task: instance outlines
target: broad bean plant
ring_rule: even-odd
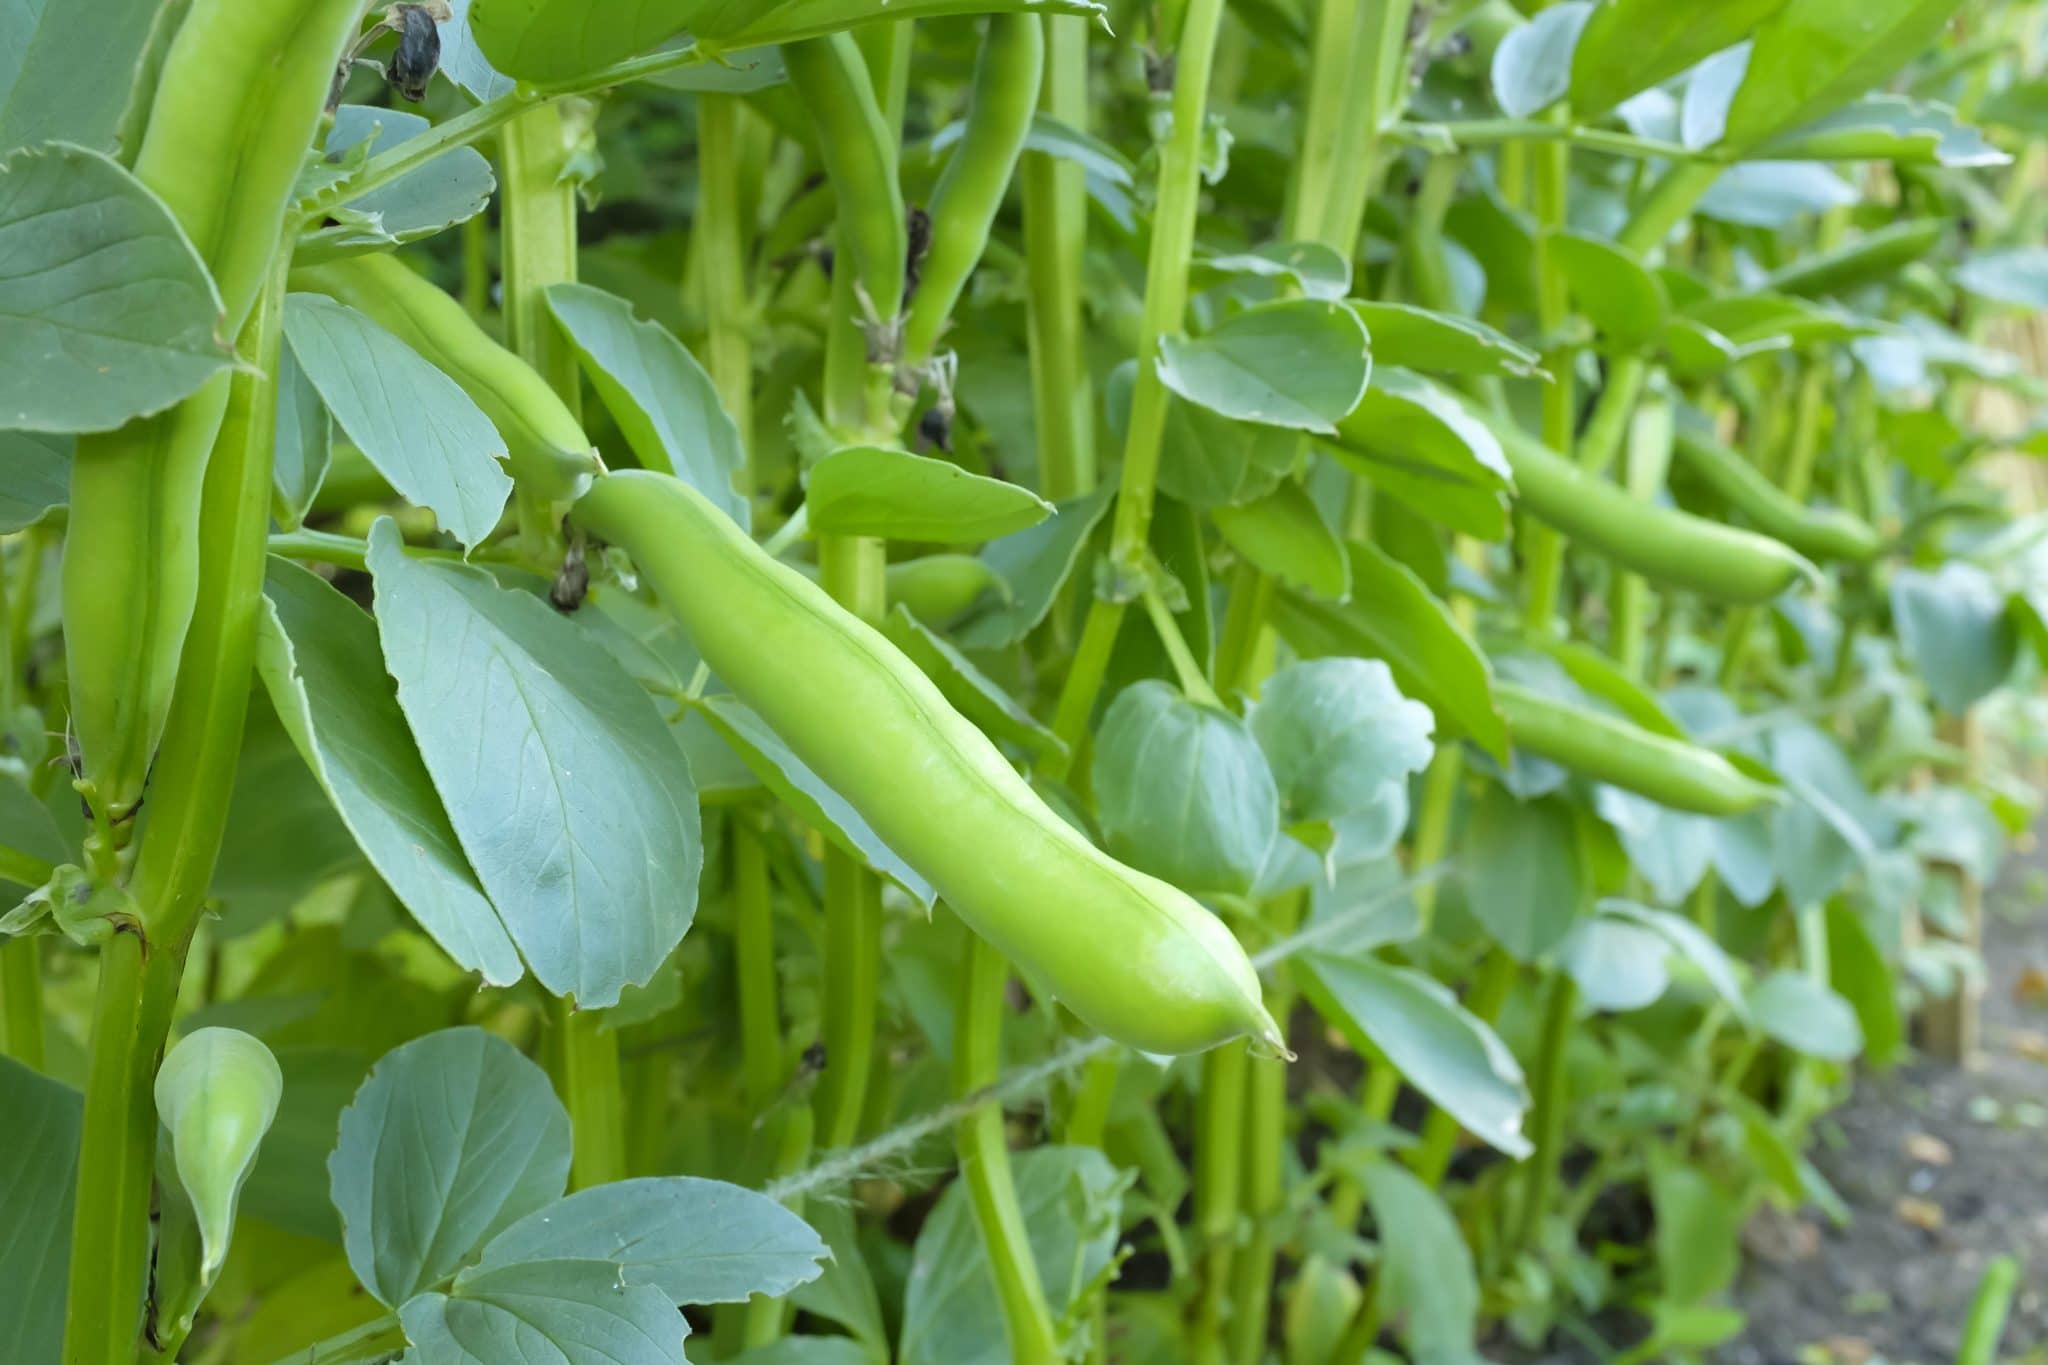
[[[697,1365],[1444,1364],[1578,1346],[1610,1360],[1692,1360],[1739,1332],[1740,1230],[1759,1206],[1842,1208],[1803,1149],[1860,1069],[1971,1048],[1981,892],[2031,818],[2048,618],[2048,522],[2034,509],[2048,100],[2039,5],[1938,0],[642,0],[25,0],[0,16],[0,1359],[11,1365]],[[1990,1314],[1961,1349],[1992,1359]]]

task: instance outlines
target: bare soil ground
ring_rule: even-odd
[[[1972,1070],[1917,1060],[1884,1075],[1863,1075],[1851,1100],[1822,1125],[1813,1159],[1854,1213],[1848,1227],[1837,1227],[1817,1211],[1759,1219],[1747,1232],[1749,1260],[1736,1296],[1750,1320],[1744,1335],[1715,1354],[1724,1365],[1935,1365],[1954,1361],[1959,1334],[1987,1261],[2001,1253],[2017,1256],[2025,1269],[1999,1357],[2006,1362],[2048,1363],[2048,849],[2013,858],[1987,900],[1985,955],[1989,973],[1983,1020],[1984,1056]]]

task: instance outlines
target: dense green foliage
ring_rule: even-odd
[[[1744,1328],[1730,1299],[1752,1210],[1841,1203],[1802,1151],[1857,1069],[1969,1048],[1977,894],[2029,820],[2048,576],[2028,465],[2047,274],[2039,7],[1937,0],[1242,0],[466,0],[365,10],[355,0],[34,0],[0,15],[0,1140],[0,1362],[509,1365],[1462,1362],[1574,1344],[1603,1360],[1693,1359]],[[1956,1339],[1960,1359],[1991,1361],[2018,1272],[1999,1261]]]

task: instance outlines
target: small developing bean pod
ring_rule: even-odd
[[[167,715],[178,661],[197,591],[198,509],[204,468],[226,405],[230,377],[222,372],[173,409],[77,441],[61,582],[72,720],[91,804],[100,820],[119,825],[137,808]],[[133,170],[167,204],[207,265],[224,304],[221,335],[237,335],[257,295],[285,224],[290,194],[323,112],[337,62],[358,23],[358,0],[193,0],[163,60]]]
[[[391,255],[367,254],[294,269],[289,279],[292,289],[323,294],[364,314],[457,382],[486,415],[506,443],[511,474],[528,492],[548,502],[574,500],[601,466],[580,422],[550,385],[522,359],[491,337],[453,297]]]
[[[583,529],[627,551],[719,678],[760,715],[807,765],[859,810],[883,841],[926,877],[965,922],[1100,1033],[1146,1051],[1170,1055],[1198,1051],[1247,1033],[1279,1051],[1284,1047],[1248,958],[1223,922],[1183,892],[1112,860],[1051,810],[984,735],[956,712],[920,670],[875,630],[845,610],[802,573],[771,558],[710,502],[684,482],[655,472],[628,470],[600,477],[572,513]]]
[[[1882,539],[1866,521],[1842,509],[1809,507],[1793,498],[1770,481],[1747,459],[1706,433],[1681,427],[1675,434],[1673,450],[1721,499],[1764,533],[1817,560],[1862,564],[1873,560],[1882,548]]]
[[[858,280],[879,323],[889,324],[899,317],[906,275],[908,227],[899,185],[897,143],[883,115],[860,48],[848,33],[785,44],[782,51],[791,86],[813,119],[827,176],[837,197],[839,220]]]
[[[202,1281],[211,1281],[228,1252],[240,1190],[254,1165],[262,1141],[274,1120],[282,1092],[282,1072],[266,1045],[250,1035],[231,1028],[211,1027],[196,1030],[171,1048],[158,1070],[153,1089],[157,1111],[171,1137],[176,1171],[192,1205],[202,1237]]]
[[[1714,816],[1739,815],[1778,798],[1772,787],[1747,775],[1717,753],[1679,739],[1647,730],[1619,717],[1581,707],[1499,679],[1493,685],[1493,697],[1506,723],[1511,746],[1593,779],[1642,795],[1673,809]]]
[[[989,234],[1023,149],[1037,105],[1044,62],[1044,25],[1035,13],[992,14],[975,69],[964,130],[935,189],[931,206],[931,238],[905,323],[904,360],[913,365],[923,364],[931,355],[967,281],[985,251]]]
[[[1467,406],[1498,438],[1513,474],[1518,504],[1535,517],[1578,542],[1650,580],[1727,602],[1747,605],[1772,600],[1800,579],[1815,574],[1813,565],[1787,545],[1772,538],[1636,499],[1620,486],[1578,467],[1511,422],[1471,404]]]

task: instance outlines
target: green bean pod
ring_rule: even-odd
[[[1471,410],[1495,433],[1510,464],[1520,505],[1539,520],[1645,578],[1723,601],[1746,604],[1770,601],[1814,569],[1808,561],[1780,541],[1662,506],[1640,503],[1615,483],[1586,472],[1507,420],[1473,406]]]
[[[169,1050],[158,1070],[154,1085],[155,1108],[171,1135],[176,1172],[190,1197],[203,1244],[201,1279],[210,1282],[226,1257],[240,1190],[253,1166],[262,1140],[274,1120],[282,1092],[282,1072],[268,1047],[253,1036],[228,1027],[198,1029]]]
[[[1938,218],[1897,223],[1864,235],[1832,249],[1804,257],[1767,276],[1766,287],[1774,292],[1806,296],[1841,293],[1874,279],[1888,279],[1938,246],[1948,227]]]
[[[932,234],[905,324],[905,359],[916,365],[930,356],[970,276],[985,251],[990,231],[1018,162],[1037,107],[1044,62],[1044,24],[1035,13],[992,14],[975,69],[964,131],[935,189],[931,205]]]
[[[900,314],[906,274],[907,224],[899,183],[897,144],[882,111],[862,53],[850,34],[842,33],[785,45],[782,51],[791,86],[812,117],[827,174],[837,196],[839,222],[854,256],[853,266],[880,322],[891,322]]]
[[[1575,772],[1646,797],[1673,809],[1715,816],[1739,815],[1777,798],[1773,788],[1749,776],[1711,750],[1641,728],[1617,716],[1576,706],[1524,687],[1496,679],[1492,692],[1514,748],[1547,759]]]
[[[1775,485],[1741,455],[1702,431],[1681,429],[1675,433],[1674,450],[1715,493],[1762,532],[1815,559],[1860,564],[1873,560],[1882,548],[1882,539],[1866,521],[1844,510],[1812,508],[1796,500]]]
[[[463,388],[505,440],[512,474],[526,489],[548,502],[574,500],[601,466],[582,425],[557,393],[534,369],[488,334],[453,297],[392,256],[372,253],[294,269],[289,279],[292,289],[321,293],[357,310],[400,339]]]
[[[905,606],[912,616],[927,626],[941,631],[965,619],[983,604],[1008,602],[1012,590],[1005,579],[978,556],[959,554],[936,554],[890,564],[886,571],[887,602]]]
[[[1162,1055],[1194,1052],[1246,1034],[1282,1045],[1251,964],[1223,922],[1181,891],[1112,860],[1051,810],[978,729],[961,717],[911,661],[802,574],[768,556],[705,498],[680,480],[645,470],[601,476],[572,513],[587,531],[625,550],[685,628],[715,674],[764,719],[803,761],[856,808],[885,842],[927,878],[964,921],[1098,1031],[1135,1047]]]
[[[170,411],[79,440],[74,459],[62,581],[71,716],[92,803],[100,818],[115,825],[134,813],[167,716],[176,667],[197,590],[198,506],[205,465],[225,407],[230,380],[222,373]],[[222,335],[236,335],[253,304],[284,225],[291,191],[324,109],[334,72],[361,12],[357,0],[194,0],[164,57],[133,171],[169,206],[212,274],[224,304]]]

